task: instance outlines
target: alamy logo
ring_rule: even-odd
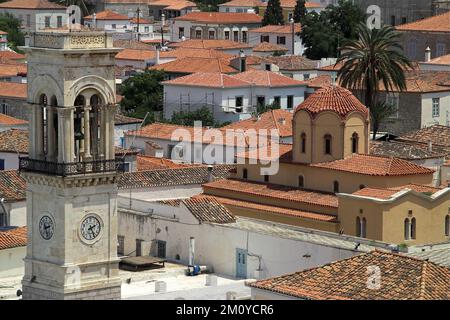
[[[269,130],[265,129],[261,129],[257,130],[253,129],[243,130],[207,128],[202,127],[202,121],[195,121],[193,130],[182,128],[174,130],[171,135],[171,140],[178,144],[171,146],[170,155],[172,159],[201,164],[230,164],[234,163],[241,164],[261,164],[260,174],[264,175],[274,175],[278,172],[279,166],[279,135],[278,130],[273,129]]]
[[[67,17],[68,21],[67,22],[68,28],[71,29],[75,28],[81,24],[81,11],[80,7],[75,5],[71,5],[66,9]]]
[[[81,269],[77,266],[71,266],[66,269],[66,283],[76,289],[79,289],[81,286]]]
[[[374,29],[380,29],[381,27],[381,10],[379,6],[375,5],[371,5],[367,8],[366,12],[368,16],[366,22],[367,27],[371,30]]]
[[[381,287],[381,271],[379,267],[377,266],[371,265],[373,266],[368,266],[366,271],[367,277],[367,288],[373,290],[379,290]]]

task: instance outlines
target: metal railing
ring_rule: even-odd
[[[83,174],[117,172],[124,172],[124,159],[118,158],[111,160],[99,160],[82,162],[72,163],[65,163],[51,162],[43,160],[31,159],[27,157],[21,157],[19,160],[19,171],[34,172],[65,177],[70,176]]]

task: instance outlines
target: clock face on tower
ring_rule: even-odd
[[[92,241],[97,239],[97,238],[100,234],[102,225],[99,218],[95,216],[91,215],[88,215],[82,222],[80,228],[80,233],[83,238],[88,241]]]
[[[47,215],[43,215],[45,216],[42,216],[39,222],[39,231],[42,238],[46,240],[50,240],[53,236],[54,232],[54,223],[53,219],[49,216]]]

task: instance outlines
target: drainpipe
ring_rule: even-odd
[[[190,237],[189,244],[189,266],[194,266],[195,248],[195,239],[194,237]]]
[[[1,206],[4,213],[5,219],[5,226],[9,226],[9,220],[10,220],[8,216],[9,214],[9,213],[6,209],[4,203],[4,198],[1,198],[0,201],[0,206]]]

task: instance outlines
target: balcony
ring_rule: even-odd
[[[120,158],[117,158],[113,160],[99,160],[86,162],[70,163],[66,163],[48,162],[50,161],[32,159],[25,157],[21,157],[19,160],[19,170],[25,172],[32,172],[64,177],[78,175],[98,173],[110,173],[117,172],[119,173],[124,172],[124,159]]]

